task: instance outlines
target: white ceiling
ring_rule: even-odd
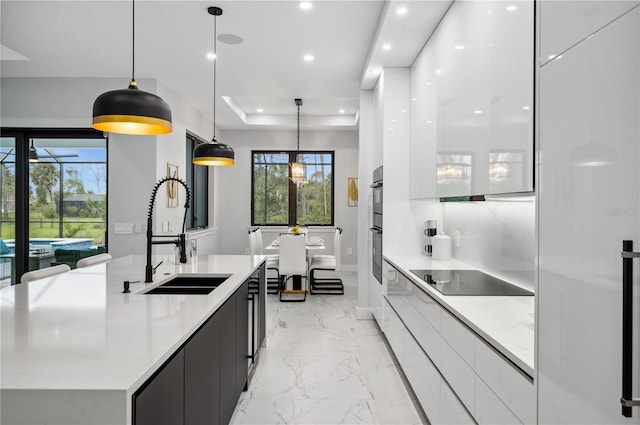
[[[302,98],[301,125],[303,129],[341,128],[357,129],[359,90],[373,87],[382,67],[409,67],[452,0],[422,0],[416,1],[344,0],[314,0],[310,10],[303,10],[295,0],[171,1],[137,0],[136,5],[136,30],[135,75],[138,80],[148,78],[155,79],[207,114],[213,114],[213,62],[205,57],[213,48],[214,18],[206,12],[208,6],[217,6],[223,8],[223,15],[217,18],[217,35],[232,34],[244,39],[240,44],[217,43],[218,54],[216,96],[216,124],[223,129],[295,128],[297,115],[294,98]],[[132,2],[115,0],[54,1],[1,0],[1,77],[98,77],[122,78],[122,86],[113,89],[126,88],[131,74]],[[302,57],[311,53],[316,59],[306,63]],[[398,8],[406,8],[407,14],[397,15]],[[391,49],[383,51],[383,44],[390,44]]]

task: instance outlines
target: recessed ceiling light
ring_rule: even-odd
[[[340,114],[344,114],[345,112],[345,110],[344,109],[341,109],[338,111]]]
[[[396,14],[399,15],[405,15],[407,13],[407,9],[404,7],[400,7],[396,9]]]
[[[389,44],[387,43],[383,45],[382,48],[384,50],[390,50],[392,46]]]
[[[303,57],[303,58],[306,62],[310,62],[314,61],[315,57],[312,55],[308,54]]]
[[[466,47],[463,45],[456,45],[455,48],[457,50],[462,50]]]
[[[206,55],[207,59],[212,60],[214,60],[216,56],[215,53],[211,52],[208,52]]]
[[[303,1],[305,2],[301,2],[299,5],[300,8],[306,10],[311,9],[313,5],[312,4],[311,2]]]
[[[506,7],[506,10],[510,12],[517,10],[517,6],[515,5],[510,5]]]
[[[472,112],[475,114],[481,114],[484,112],[481,110],[476,110]]]
[[[257,113],[261,113],[265,111],[261,108],[258,108],[257,111]]]
[[[523,106],[522,109],[524,110],[528,110],[531,108],[528,106]]]
[[[427,82],[426,84],[427,86],[431,86],[433,84],[431,82]]]

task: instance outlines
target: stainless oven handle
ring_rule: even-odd
[[[633,383],[632,377],[633,363],[633,258],[640,257],[640,253],[633,252],[633,241],[629,240],[623,240],[623,245],[621,254],[623,266],[622,287],[622,381],[621,414],[626,417],[632,417],[632,406],[640,406],[640,398],[632,399]]]

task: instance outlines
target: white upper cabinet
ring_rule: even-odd
[[[433,49],[425,49],[418,57],[411,69],[410,77],[411,91],[411,118],[410,141],[410,199],[431,198],[436,197],[436,148],[437,110],[434,68],[429,65],[435,63]]]
[[[426,183],[419,185],[416,181],[436,178],[436,197],[462,196],[533,191],[533,124],[534,16],[533,1],[518,1],[508,2],[500,1],[455,1],[412,68],[412,159],[412,195],[432,196],[433,188]],[[435,155],[435,174],[432,164]],[[421,159],[424,166],[419,168]]]
[[[540,56],[539,60],[541,66],[545,64],[616,19],[639,4],[639,0],[594,0],[584,1],[569,0],[565,1],[555,0],[540,0],[540,11],[541,22],[540,31]]]

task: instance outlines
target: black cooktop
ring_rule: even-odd
[[[457,295],[472,296],[476,295],[489,296],[532,296],[534,293],[477,270],[409,270],[435,289],[445,295]]]

